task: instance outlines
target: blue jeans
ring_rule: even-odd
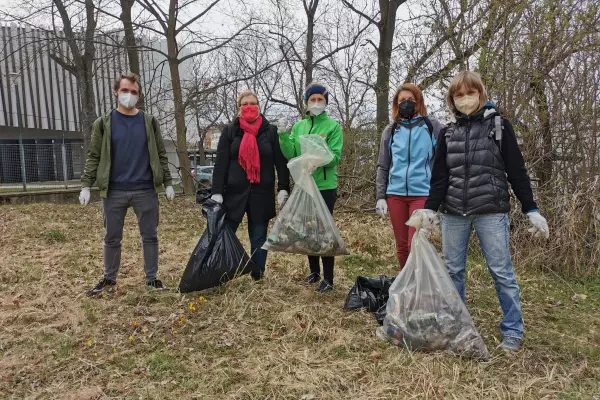
[[[248,220],[248,231],[251,247],[251,259],[255,268],[252,272],[252,276],[262,276],[265,271],[267,256],[267,251],[262,249],[262,247],[265,243],[267,239],[268,229],[268,221],[262,222],[255,222]],[[227,220],[227,222],[234,232],[236,232],[240,224]]]
[[[505,337],[523,338],[523,322],[520,301],[520,291],[515,276],[509,248],[509,219],[507,214],[491,214],[466,217],[443,214],[442,219],[442,241],[444,258],[451,278],[461,298],[465,301],[465,285],[467,253],[471,233],[473,226],[480,241],[488,268],[493,278],[497,294],[504,317],[500,325],[501,334]]]

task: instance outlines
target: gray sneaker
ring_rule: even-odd
[[[520,351],[521,341],[519,338],[513,337],[504,337],[504,338],[500,346],[504,351],[512,353],[516,353],[516,352]]]

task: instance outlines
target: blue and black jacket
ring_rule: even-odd
[[[437,119],[429,118],[429,124],[426,117],[418,116],[408,120],[400,120],[387,126],[384,130],[382,135],[379,154],[376,183],[377,199],[385,199],[387,195],[406,196],[428,196],[430,187],[431,171],[438,135],[442,127]]]

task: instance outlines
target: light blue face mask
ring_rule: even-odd
[[[311,103],[307,105],[307,110],[315,116],[317,116],[321,114],[325,111],[326,105],[327,104],[321,103]]]
[[[138,98],[130,93],[120,93],[118,97],[118,100],[121,105],[127,109],[132,109],[137,104],[138,100]]]

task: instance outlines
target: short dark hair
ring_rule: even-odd
[[[120,88],[120,83],[123,79],[127,79],[128,80],[132,83],[137,83],[138,87],[141,92],[141,81],[139,75],[129,72],[131,73],[124,73],[122,74],[116,79],[113,87],[114,91],[118,91]]]

